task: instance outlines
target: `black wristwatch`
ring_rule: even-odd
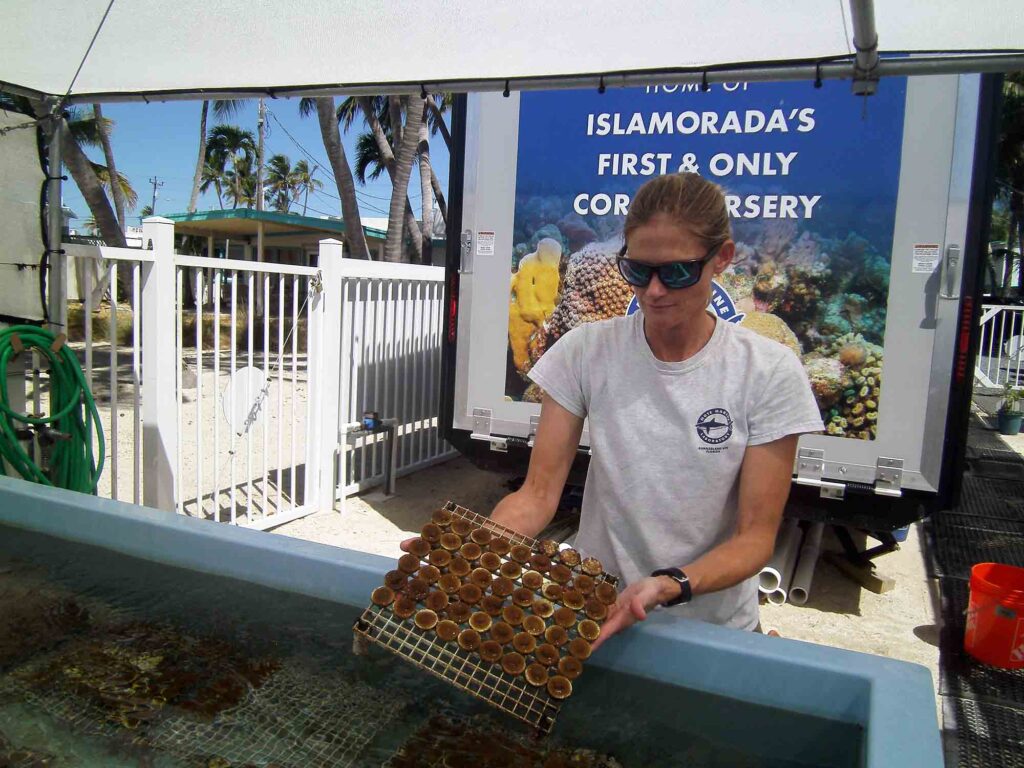
[[[655,570],[651,574],[652,577],[663,576],[668,576],[679,584],[681,590],[679,596],[661,604],[665,607],[670,607],[690,602],[692,598],[692,589],[688,577],[681,569],[673,567]]]

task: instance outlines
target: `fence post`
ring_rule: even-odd
[[[322,283],[320,292],[312,302],[311,323],[309,343],[310,377],[309,399],[313,409],[307,446],[307,493],[312,494],[307,503],[316,503],[318,511],[333,510],[336,491],[335,465],[341,437],[339,425],[340,348],[343,293],[342,265],[343,247],[340,241],[333,239],[320,240],[318,262]]]
[[[176,384],[177,344],[167,333],[176,328],[175,305],[174,223],[166,218],[152,217],[143,220],[143,245],[154,252],[154,261],[142,263],[142,351],[143,487],[143,502],[145,506],[171,511],[177,509],[176,478],[178,467],[178,449]]]

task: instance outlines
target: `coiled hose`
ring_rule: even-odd
[[[102,471],[105,446],[102,425],[93,397],[77,359],[63,339],[44,329],[28,325],[15,325],[0,331],[0,399],[0,456],[26,480],[94,495]],[[8,367],[17,355],[35,350],[48,359],[50,367],[50,416],[32,416],[12,410],[7,391]],[[31,437],[29,430],[33,428],[40,443],[51,445],[47,471],[36,464],[21,442]],[[92,435],[98,440],[98,457],[93,452]]]

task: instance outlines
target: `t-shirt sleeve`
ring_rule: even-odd
[[[824,428],[817,405],[804,368],[799,359],[793,352],[787,349],[778,359],[756,404],[749,412],[748,423],[748,445],[766,444],[789,435],[823,431]]]
[[[588,400],[585,390],[584,356],[586,339],[585,326],[580,326],[565,334],[549,349],[543,355],[528,373],[531,380],[565,409],[581,418],[586,418],[588,411]]]

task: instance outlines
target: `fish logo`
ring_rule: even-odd
[[[728,411],[723,408],[714,408],[706,411],[699,417],[695,426],[699,438],[709,444],[715,445],[725,442],[731,437],[733,430],[733,422]]]
[[[712,294],[708,309],[714,312],[717,317],[727,322],[734,323],[741,323],[746,315],[738,310],[735,303],[725,289],[717,281],[712,281]],[[635,294],[631,299],[626,310],[626,316],[632,315],[639,310],[639,305]]]

